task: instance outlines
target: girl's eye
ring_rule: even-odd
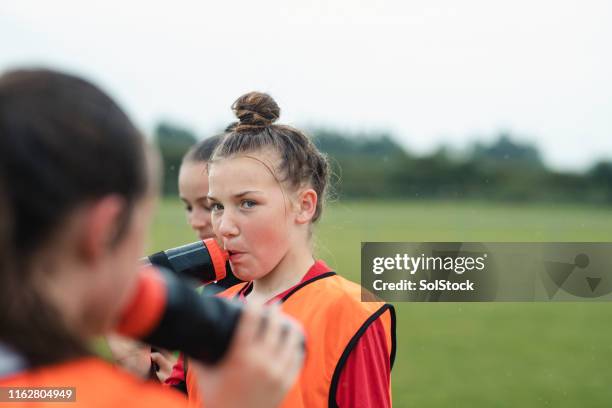
[[[223,206],[221,204],[217,203],[211,203],[210,206],[210,211],[219,211],[223,209]]]
[[[207,202],[205,203],[199,203],[197,207],[206,212],[210,212],[212,210],[211,205]]]
[[[243,200],[241,204],[243,208],[248,209],[254,208],[256,206],[256,202],[251,200]]]
[[[188,205],[186,205],[185,208],[186,211],[190,213],[190,211],[191,213],[193,209],[192,206]]]

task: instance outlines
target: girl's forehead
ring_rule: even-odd
[[[251,154],[246,154],[217,160],[210,164],[209,171],[211,195],[222,190],[226,192],[241,190],[248,190],[270,188],[278,188],[279,184],[276,173],[275,164],[266,156]]]
[[[226,158],[220,158],[210,163],[210,172],[218,174],[230,171],[234,173],[267,173],[276,180],[278,178],[277,171],[280,163],[280,159],[278,153],[267,151],[258,151],[256,152],[242,153]]]
[[[190,177],[194,176],[196,177],[207,176],[207,169],[208,167],[206,162],[185,162],[180,166],[179,173],[180,176],[186,176]]]

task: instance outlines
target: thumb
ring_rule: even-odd
[[[155,352],[151,353],[151,360],[154,362],[163,369],[172,369],[172,363],[164,356],[160,353],[158,352]]]

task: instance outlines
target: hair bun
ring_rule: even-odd
[[[277,104],[271,96],[265,93],[257,92],[250,92],[238,98],[232,105],[232,109],[239,121],[232,130],[237,131],[254,129],[259,128],[263,128],[269,126],[279,118],[280,114],[280,109]]]

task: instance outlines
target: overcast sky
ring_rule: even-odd
[[[612,1],[510,0],[314,1],[294,0],[235,2],[176,1],[169,3],[108,0],[104,2],[8,0],[0,2],[0,70],[23,65],[42,65],[66,69],[94,80],[119,100],[144,130],[150,132],[157,121],[166,118],[191,128],[201,136],[209,135],[233,120],[229,105],[243,93],[255,89],[270,93],[281,106],[281,121],[299,126],[328,126],[348,130],[389,130],[414,153],[428,152],[444,143],[460,147],[476,139],[488,141],[500,130],[509,130],[540,147],[548,164],[556,168],[581,170],[599,158],[612,158]]]

